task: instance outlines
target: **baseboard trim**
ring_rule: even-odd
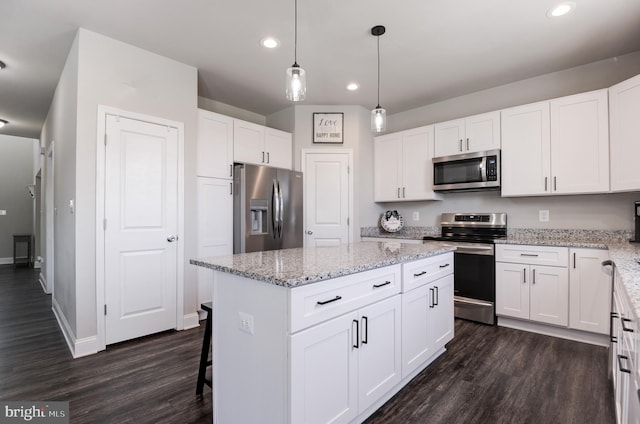
[[[55,298],[52,296],[52,310],[57,321],[60,329],[64,337],[73,359],[94,354],[98,352],[97,347],[97,337],[95,336],[79,339],[76,338],[68,322]]]
[[[0,258],[0,265],[13,264],[13,257],[8,257],[6,258]]]
[[[199,317],[198,312],[193,312],[195,313],[188,314],[184,316],[183,321],[183,329],[186,330],[193,328],[199,327]]]
[[[51,293],[47,291],[47,285],[45,276],[41,273],[39,273],[39,277],[38,280],[44,292],[44,293],[48,294],[52,294]]]
[[[586,332],[579,330],[572,329],[543,324],[530,321],[520,320],[507,317],[503,317],[499,316],[497,320],[497,325],[503,327],[511,328],[519,330],[532,332],[545,335],[586,343],[599,346],[609,347],[609,339],[608,335]]]

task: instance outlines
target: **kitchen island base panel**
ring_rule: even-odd
[[[213,423],[265,422],[292,423],[291,391],[293,386],[291,366],[291,334],[288,329],[289,323],[288,309],[291,293],[290,289],[219,271],[214,271],[213,306]],[[342,423],[360,423],[370,416],[436,359],[447,350],[443,347],[435,351],[424,363],[393,386],[364,410],[351,413]]]
[[[515,319],[509,317],[497,316],[497,325],[499,326],[537,333],[550,336],[586,343],[594,345],[608,347],[609,345],[609,336],[601,334],[594,333],[573,329],[537,323],[532,321]]]

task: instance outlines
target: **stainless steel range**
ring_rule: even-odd
[[[425,236],[423,241],[438,241],[457,248],[454,254],[454,287],[455,317],[495,325],[495,266],[494,255],[496,239],[506,238],[507,232],[507,215],[503,213],[442,213],[441,218],[441,236],[437,237]]]

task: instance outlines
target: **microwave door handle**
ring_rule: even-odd
[[[483,156],[481,160],[480,169],[481,167],[481,180],[482,182],[486,182],[487,180],[487,156]]]

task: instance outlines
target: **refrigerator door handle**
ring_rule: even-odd
[[[279,228],[278,235],[281,240],[282,237],[282,233],[284,222],[284,198],[283,194],[282,189],[280,186],[280,182],[278,180],[278,190],[280,206],[279,207]]]
[[[279,220],[280,212],[279,189],[278,182],[274,178],[273,182],[272,193],[272,220],[273,238],[278,238]]]

